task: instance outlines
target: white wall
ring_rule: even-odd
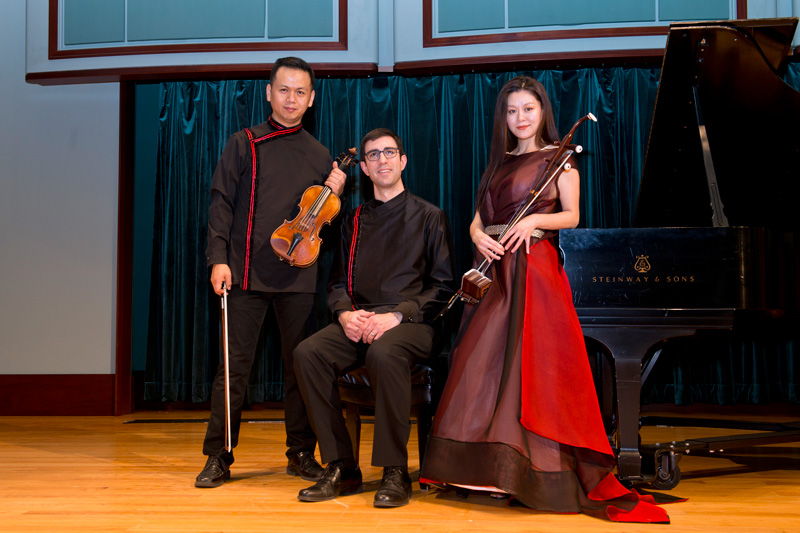
[[[800,17],[800,0],[748,0],[747,7],[747,14],[748,18],[772,18],[795,17]],[[800,32],[796,32],[792,44],[793,47],[800,46]]]
[[[0,171],[0,279],[0,374],[106,374],[114,372],[115,320],[115,295],[119,114],[119,85],[105,84],[44,87],[25,83],[26,3],[22,0],[1,0],[0,5]]]

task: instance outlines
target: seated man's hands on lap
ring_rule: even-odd
[[[398,325],[402,322],[402,315],[397,312],[382,313],[378,314],[362,310],[342,312],[339,316],[339,322],[348,338],[354,342],[362,342],[370,344],[379,338],[387,331]]]

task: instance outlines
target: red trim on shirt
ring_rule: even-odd
[[[353,234],[350,247],[347,274],[347,290],[351,299],[353,310],[357,309],[354,296],[354,267],[355,259],[359,228],[359,216],[363,204],[356,209],[353,220],[354,221]]]
[[[295,133],[302,129],[302,123],[292,128],[287,128],[273,121],[270,116],[269,123],[278,130],[255,139],[250,129],[244,129],[250,142],[251,158],[252,162],[250,203],[248,217],[246,239],[246,246],[242,289],[247,291],[250,266],[251,239],[252,229],[255,212],[255,204],[257,184],[257,159],[256,144],[260,142],[267,141],[277,137]]]

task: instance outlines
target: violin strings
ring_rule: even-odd
[[[318,211],[327,199],[330,189],[326,188],[328,190],[324,190],[315,200],[312,205],[302,219],[298,222],[298,226],[303,230],[308,230],[312,222],[318,215]]]

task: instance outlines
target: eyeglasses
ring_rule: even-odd
[[[378,161],[382,152],[387,159],[391,159],[395,157],[398,153],[398,148],[387,148],[383,150],[374,150],[370,151],[365,154],[365,158],[370,161]]]

